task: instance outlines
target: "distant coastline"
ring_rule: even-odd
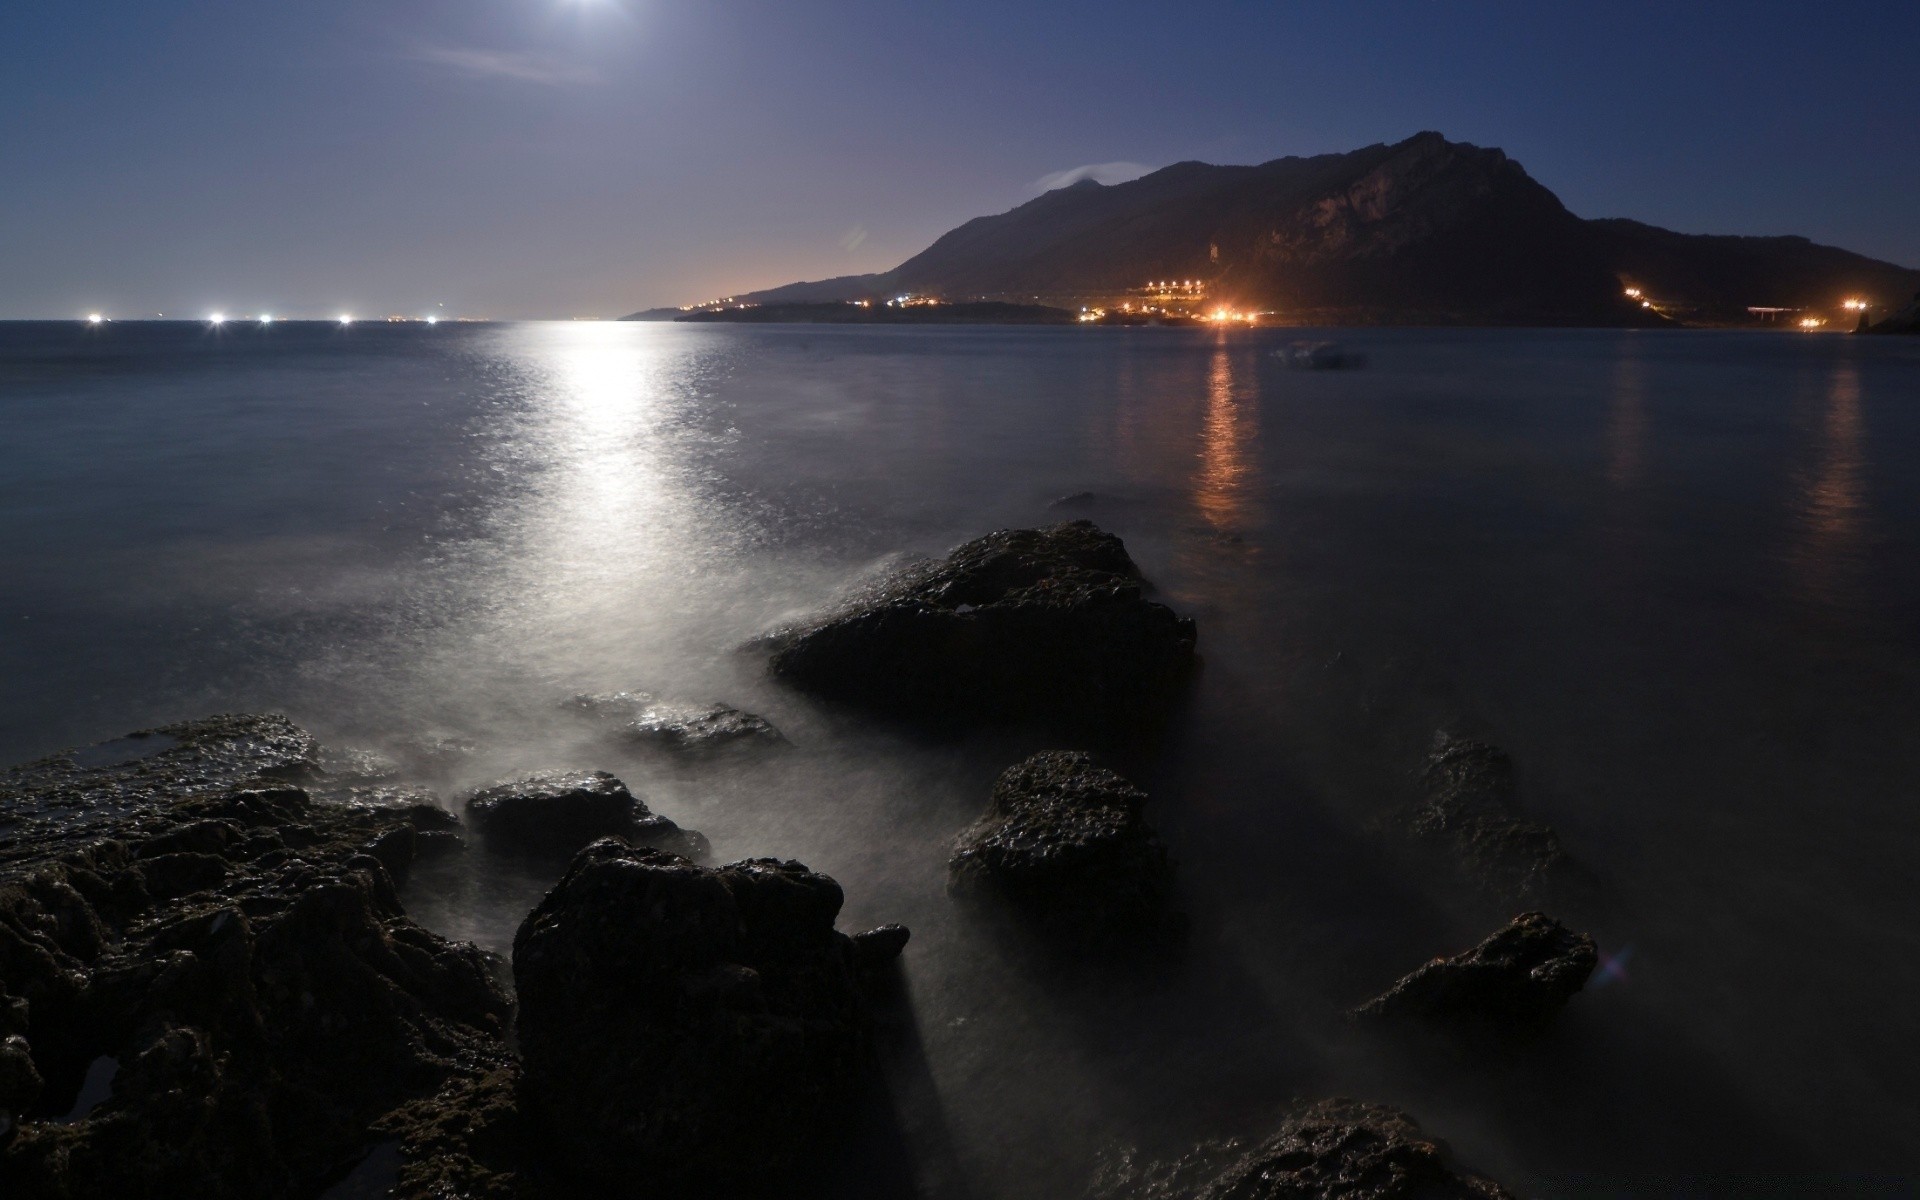
[[[910,325],[947,324],[1058,325],[1076,323],[1075,313],[1050,306],[991,301],[906,306],[849,302],[830,302],[752,305],[690,311],[664,310],[671,317],[635,314],[622,320],[668,319],[692,323],[789,323]]]

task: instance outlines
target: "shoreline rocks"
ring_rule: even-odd
[[[441,939],[405,917],[395,891],[427,822],[424,811],[397,804],[329,804],[281,778],[248,777],[259,769],[287,774],[312,768],[312,739],[283,718],[226,716],[163,727],[172,744],[157,752],[88,768],[62,755],[0,775],[0,806],[11,822],[0,842],[0,1010],[13,1136],[0,1155],[0,1191],[21,1196],[192,1194],[212,1198],[308,1195],[361,1154],[368,1127],[384,1113],[461,1072],[503,1060],[511,1004],[495,977],[498,963],[471,945]],[[44,1085],[28,1100],[17,1060],[22,1049]]]
[[[944,559],[898,572],[838,612],[774,636],[770,667],[775,676],[823,697],[894,714],[966,725],[1028,720],[1108,733],[1147,727],[1171,709],[1194,665],[1194,622],[1144,598],[1145,583],[1120,539],[1082,519],[1037,529],[1000,531],[964,544]]]
[[[1531,912],[1522,914],[1472,948],[1454,956],[1434,959],[1397,982],[1390,990],[1353,1010],[1354,1018],[1369,1021],[1417,1020],[1440,1023],[1472,1024],[1508,1032],[1533,1031],[1549,1023],[1584,985],[1597,964],[1597,949],[1592,936],[1573,932],[1543,913]]]
[[[1006,770],[995,784],[986,813],[957,839],[949,865],[949,890],[959,896],[993,899],[1016,911],[1027,923],[1064,942],[1090,949],[1164,944],[1184,933],[1184,920],[1170,911],[1174,870],[1166,846],[1142,817],[1145,794],[1085,753],[1058,751],[1040,753]]]
[[[700,758],[747,751],[786,748],[791,744],[768,720],[755,714],[721,703],[680,703],[665,701],[642,691],[575,695],[567,701],[564,707],[598,724],[614,741],[629,747]]]
[[[833,929],[843,896],[837,883],[794,862],[759,858],[706,869],[675,855],[609,838],[585,848],[516,934],[513,957],[526,1104],[572,1168],[610,1194],[779,1194],[847,1124],[850,1108],[872,1065],[868,1014],[856,982],[857,942]],[[867,964],[905,944],[902,932],[868,935]]]
[[[1554,828],[1518,814],[1511,756],[1498,747],[1440,731],[1435,734],[1423,776],[1424,795],[1407,814],[1406,827],[1412,838],[1445,851],[1478,886],[1503,900],[1524,902],[1549,897],[1586,882],[1584,872],[1564,849]]]
[[[1088,1200],[1516,1200],[1513,1195],[1490,1178],[1457,1164],[1446,1142],[1426,1134],[1410,1115],[1393,1108],[1343,1098],[1312,1103],[1289,1116],[1275,1133],[1254,1144],[1232,1141],[1205,1144],[1172,1162],[1138,1163],[1128,1155],[1104,1169],[1088,1192]]]
[[[605,771],[550,771],[510,782],[497,784],[475,791],[465,800],[464,815],[492,850],[527,855],[568,857],[601,836],[620,836],[636,843],[663,848],[692,857],[704,856],[708,849],[705,837],[649,810],[620,780]]]

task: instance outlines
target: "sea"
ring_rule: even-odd
[[[1295,1099],[1346,1096],[1402,1106],[1467,1162],[1527,1196],[1915,1195],[1920,1184],[1920,340],[1777,332],[689,326],[633,323],[419,324],[0,323],[0,761],[12,762],[213,711],[281,711],[341,748],[456,738],[474,749],[444,793],[544,766],[617,769],[651,808],[710,837],[715,859],[796,858],[844,885],[846,930],[898,920],[914,931],[885,1030],[887,1111],[861,1195],[1070,1197],[1117,1154],[1163,1157],[1205,1138],[1260,1136]],[[1068,972],[953,905],[944,861],[1002,769],[1051,742],[1016,729],[928,730],[821,706],[771,680],[753,639],[891,568],[994,530],[1085,517],[1122,536],[1162,602],[1196,619],[1203,665],[1189,703],[1161,739],[1115,752],[1172,852],[1192,936],[1177,962],[1139,972]],[[1411,867],[1392,831],[1439,729],[1503,746],[1527,817],[1550,824],[1601,891],[1580,922],[1599,942],[1603,966],[1545,1035],[1516,1043],[1459,1045],[1383,1038],[1343,1014],[1430,958],[1468,948],[1513,914],[1449,875]],[[736,705],[768,717],[795,743],[792,753],[715,766],[602,761],[566,721],[567,695],[616,689]],[[500,951],[551,878],[471,857],[406,894],[424,924]],[[1275,352],[1318,337],[1368,356],[1364,370],[1293,370]]]

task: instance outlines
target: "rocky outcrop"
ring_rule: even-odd
[[[1416,1020],[1477,1025],[1504,1031],[1534,1030],[1548,1023],[1584,985],[1598,962],[1594,938],[1572,931],[1542,913],[1524,913],[1471,949],[1449,958],[1437,958],[1400,980],[1391,990],[1355,1009],[1354,1016],[1367,1020]]]
[[[526,1107],[564,1162],[606,1195],[779,1195],[844,1125],[870,1060],[868,1016],[856,984],[856,943],[833,928],[843,897],[837,883],[796,863],[760,858],[707,869],[672,854],[607,838],[586,848],[519,929],[513,952]]]
[[[765,718],[728,705],[716,703],[684,703],[665,701],[643,691],[576,695],[565,706],[601,727],[609,737],[628,747],[663,751],[684,756],[705,756],[756,749],[770,749],[789,746],[787,739]]]
[[[1484,890],[1505,901],[1539,900],[1587,883],[1585,872],[1565,852],[1554,828],[1521,816],[1517,808],[1511,758],[1500,748],[1440,731],[1435,736],[1424,773],[1424,795],[1407,815],[1406,826],[1415,839],[1443,852]]]
[[[364,1152],[369,1125],[396,1106],[436,1090],[450,1077],[502,1060],[509,1003],[482,951],[434,936],[405,917],[395,892],[423,833],[451,819],[435,807],[392,802],[324,803],[285,779],[313,768],[313,740],[283,718],[227,716],[169,726],[98,753],[60,755],[0,776],[0,811],[9,823],[0,857],[0,1090],[19,1127],[0,1158],[0,1192],[10,1196],[189,1195],[218,1198],[308,1195]],[[25,1066],[44,1080],[36,1098]]]
[[[1144,582],[1120,539],[1083,520],[1044,528],[997,532],[961,546],[945,559],[907,569],[873,588],[840,613],[774,636],[773,674],[820,695],[890,713],[964,723],[1034,720],[1077,729],[1134,729],[1167,711],[1194,663],[1194,622],[1144,598]]]
[[[1166,846],[1141,816],[1146,795],[1116,773],[1101,767],[1086,753],[1046,751],[1008,769],[995,784],[987,812],[957,840],[949,865],[950,890],[959,895],[995,899],[1016,911],[1029,924],[1065,942],[1089,948],[1116,948],[1165,943],[1183,931],[1184,921],[1169,911],[1174,871]]]
[[[1447,1143],[1426,1135],[1409,1115],[1388,1107],[1340,1099],[1315,1103],[1291,1115],[1272,1136],[1253,1144],[1234,1141],[1206,1144],[1175,1161],[1143,1164],[1126,1155],[1105,1168],[1089,1192],[1089,1200],[1512,1200],[1512,1194],[1487,1177],[1456,1164]]]
[[[696,831],[682,829],[675,822],[653,813],[618,779],[605,771],[551,771],[511,782],[498,784],[473,792],[464,803],[465,818],[495,851],[538,856],[569,856],[597,838],[611,835],[699,858],[708,851],[706,839]]]

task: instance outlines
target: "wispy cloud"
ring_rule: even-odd
[[[844,250],[850,253],[856,250],[868,238],[868,233],[863,225],[856,225],[840,239],[840,244]]]
[[[1129,181],[1147,174],[1152,168],[1142,164],[1124,161],[1088,164],[1048,174],[1033,182],[1032,189],[1040,193],[1071,185],[1085,179],[1092,179],[1105,185]]]
[[[414,55],[417,60],[443,68],[471,78],[496,78],[553,87],[588,85],[602,83],[602,76],[592,68],[539,54],[494,51],[472,48],[440,47],[421,50]]]

